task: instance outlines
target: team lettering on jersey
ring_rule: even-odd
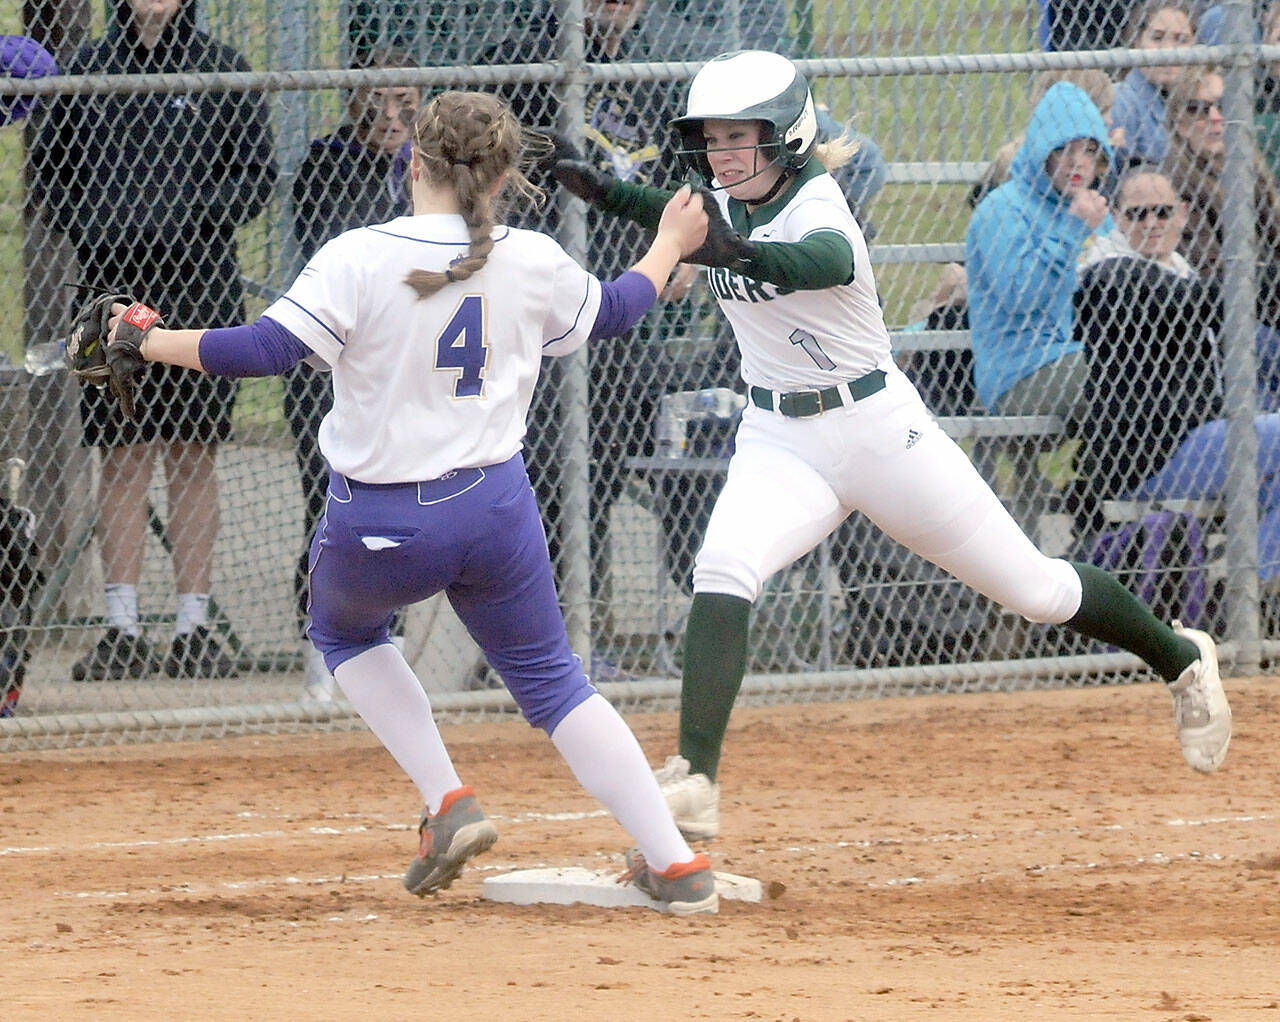
[[[768,302],[778,297],[792,293],[796,290],[765,283],[758,282],[720,267],[708,268],[708,282],[713,293],[720,301]]]

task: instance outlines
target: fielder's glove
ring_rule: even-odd
[[[592,205],[599,205],[611,186],[617,179],[594,165],[586,158],[571,139],[555,131],[541,131],[536,134],[547,141],[547,151],[537,159],[535,166],[538,171],[550,175],[571,193]]]
[[[710,267],[723,267],[739,273],[746,273],[750,264],[756,253],[757,246],[745,238],[726,221],[714,197],[708,189],[702,188],[697,190],[703,199],[704,209],[708,217],[708,228],[704,243],[682,261]]]
[[[157,313],[127,295],[99,293],[86,304],[76,316],[66,342],[64,357],[70,372],[83,383],[108,388],[126,417],[137,422],[134,398],[134,388],[145,366],[140,349],[141,343],[149,331],[163,322]],[[128,307],[117,328],[116,340],[108,346],[107,340],[112,305],[118,302]]]
[[[611,187],[618,179],[602,170],[587,160],[580,157],[570,159],[562,158],[552,163],[550,169],[552,176],[571,193],[593,206],[600,206]]]
[[[535,167],[539,172],[552,173],[555,164],[561,161],[584,161],[585,158],[574,142],[566,135],[550,130],[539,130],[530,133],[534,148],[537,154]]]

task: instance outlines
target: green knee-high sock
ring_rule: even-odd
[[[1141,601],[1109,574],[1094,565],[1070,562],[1082,580],[1082,600],[1080,609],[1065,625],[1085,635],[1124,649],[1141,657],[1168,682],[1176,680],[1184,668],[1199,657],[1198,648],[1190,640],[1176,634],[1169,625],[1157,619]]]
[[[694,594],[687,624],[682,682],[679,743],[680,754],[690,762],[690,773],[703,773],[715,781],[723,742],[733,705],[745,673],[751,602],[738,597],[721,594]]]

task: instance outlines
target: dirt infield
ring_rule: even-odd
[[[1159,685],[738,710],[723,768],[725,833],[711,848],[717,868],[759,877],[771,893],[762,904],[725,903],[719,916],[680,920],[642,909],[501,906],[481,898],[483,876],[546,864],[619,869],[626,836],[574,783],[546,738],[515,721],[443,728],[464,780],[474,784],[501,831],[500,843],[450,890],[422,903],[402,892],[399,873],[413,853],[417,798],[390,759],[367,733],[237,740],[3,756],[0,943],[9,978],[1,1012],[6,1019],[196,1019],[785,1020],[1280,1019],[1280,679],[1229,682],[1237,728],[1226,766],[1207,778],[1185,768],[1173,737],[1167,696]],[[671,749],[675,719],[667,713],[630,718],[655,764]]]

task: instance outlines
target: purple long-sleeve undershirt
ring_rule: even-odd
[[[203,334],[199,346],[200,363],[208,373],[229,377],[249,377],[278,375],[312,354],[311,349],[282,325],[266,316],[262,316],[252,324],[234,327],[210,329]],[[654,303],[656,293],[653,283],[641,273],[628,270],[613,281],[602,282],[600,307],[589,335],[592,339],[626,334]]]
[[[603,337],[617,336],[628,332],[652,305],[656,298],[656,292],[652,281],[644,275],[633,270],[628,270],[612,281],[602,282],[600,306],[589,336],[592,340]]]
[[[279,323],[262,315],[255,323],[235,327],[210,329],[202,335],[199,345],[200,363],[208,373],[229,377],[248,377],[276,375],[283,372],[311,354],[311,349]]]

